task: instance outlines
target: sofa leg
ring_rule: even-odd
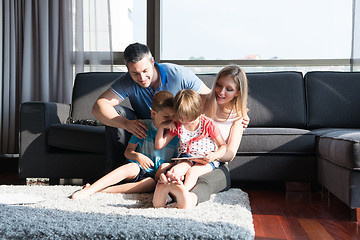
[[[357,222],[360,222],[360,208],[355,208],[357,209],[351,209],[351,213],[352,219],[353,220]]]

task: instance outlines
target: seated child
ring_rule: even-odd
[[[189,159],[179,160],[176,165],[171,168],[166,174],[162,173],[155,191],[153,201],[154,207],[164,207],[167,200],[167,196],[169,192],[160,190],[163,189],[160,185],[169,181],[177,181],[184,178],[184,185],[186,189],[190,191],[195,185],[199,177],[204,174],[210,172],[220,165],[217,159],[221,158],[226,152],[226,144],[215,123],[209,118],[201,114],[202,110],[202,103],[200,95],[194,91],[189,89],[185,89],[176,94],[174,104],[175,118],[178,122],[170,122],[161,124],[156,135],[155,145],[155,149],[161,149],[173,140],[174,136],[178,136],[180,140],[178,150],[179,157],[192,157]]]
[[[71,197],[73,199],[79,199],[88,197],[97,192],[118,193],[136,193],[153,191],[155,187],[155,182],[161,172],[164,172],[173,165],[170,159],[176,155],[178,139],[174,138],[166,148],[155,150],[154,143],[158,127],[162,124],[169,122],[173,122],[174,112],[173,108],[174,100],[173,94],[167,91],[159,91],[154,95],[152,103],[151,115],[152,119],[142,120],[147,127],[147,136],[143,139],[139,139],[133,134],[125,151],[125,155],[128,159],[129,163],[122,165],[98,180],[94,183],[85,185],[81,190],[74,193]],[[127,183],[118,185],[114,185],[126,179]]]

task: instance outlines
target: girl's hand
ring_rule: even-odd
[[[216,160],[217,160],[217,156],[216,156],[215,152],[212,152],[210,153],[204,157],[204,161],[207,163],[212,162]]]

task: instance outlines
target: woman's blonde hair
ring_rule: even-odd
[[[237,87],[240,92],[238,96],[234,97],[232,100],[233,108],[236,112],[238,117],[246,116],[247,110],[247,103],[248,89],[246,73],[244,71],[240,66],[236,65],[230,65],[223,68],[217,75],[214,83],[212,88],[212,92],[208,97],[206,106],[205,110],[205,114],[210,118],[214,118],[217,108],[216,98],[215,93],[215,87],[219,79],[225,76],[231,77],[234,81]]]
[[[202,111],[202,102],[201,97],[198,93],[193,90],[189,89],[185,89],[180,91],[175,95],[174,104],[174,106],[175,118],[180,121],[182,120],[193,121],[199,117],[201,115]]]

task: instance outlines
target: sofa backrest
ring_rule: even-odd
[[[248,83],[248,106],[249,110],[248,114],[251,120],[249,126],[252,127],[284,127],[305,128],[306,124],[306,118],[305,95],[303,75],[299,72],[286,71],[284,72],[277,72],[247,73]],[[206,85],[211,89],[216,77],[216,74],[198,74],[199,78],[203,80]]]
[[[207,86],[211,89],[213,86],[214,81],[215,83],[216,74],[197,74],[197,75],[205,84]]]
[[[251,120],[249,126],[252,127],[283,127],[304,128],[306,125],[306,116],[305,97],[304,82],[302,73],[298,72],[284,71],[285,72],[247,73],[248,83],[248,107],[249,111],[248,114]]]
[[[249,90],[248,104],[250,120],[249,127],[292,127],[305,128],[306,116],[304,81],[301,72],[277,72],[247,73]],[[98,97],[109,88],[112,83],[125,72],[92,72],[90,73],[80,73],[76,75],[73,91],[72,102],[72,110],[71,117],[75,120],[82,120],[86,119],[93,120],[97,120],[91,113],[93,105]],[[211,89],[217,74],[198,74],[197,76]],[[122,105],[130,107],[127,99]]]
[[[307,120],[309,129],[320,128],[338,127],[345,128],[360,128],[360,72],[340,72],[318,71],[316,72],[309,72],[305,74],[306,93],[308,118]]]
[[[100,95],[107,90],[114,81],[119,77],[125,73],[121,72],[92,72],[90,73],[81,73],[77,74],[75,80],[73,89],[72,100],[72,108],[71,117],[75,120],[82,120],[86,119],[91,120],[97,120],[92,114],[92,108],[95,102]]]

